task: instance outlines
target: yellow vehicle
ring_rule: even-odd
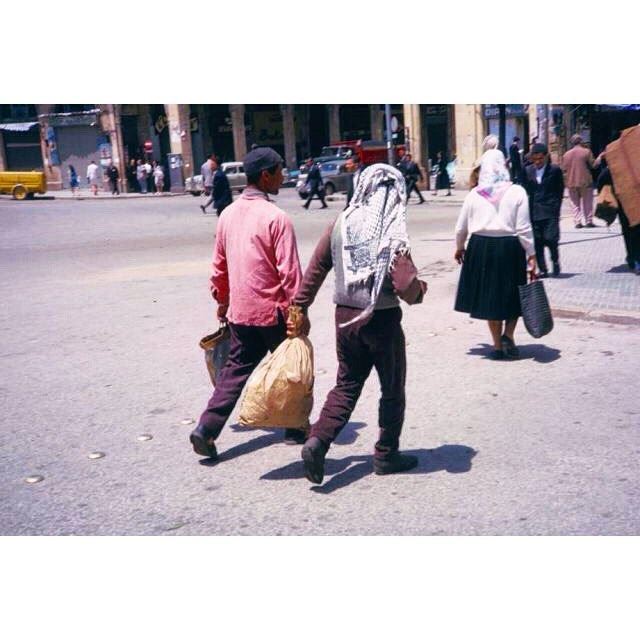
[[[44,194],[47,189],[47,185],[45,173],[41,171],[0,171],[0,194],[11,194],[16,200],[23,200],[26,198],[33,198],[35,193]]]

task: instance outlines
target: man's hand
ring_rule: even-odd
[[[226,314],[227,314],[229,305],[227,304],[218,304],[217,312],[217,316],[220,321],[227,321]]]
[[[529,281],[532,282],[537,279],[536,272],[537,267],[537,263],[535,255],[533,255],[528,258],[528,264],[527,269],[529,277]]]
[[[454,258],[458,264],[462,264],[464,260],[465,253],[465,249],[457,249],[454,255]]]
[[[294,338],[300,335],[308,336],[310,329],[310,322],[307,315],[298,306],[299,312],[289,313],[288,318],[286,323],[287,335],[288,338]]]

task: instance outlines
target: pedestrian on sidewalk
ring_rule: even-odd
[[[147,184],[146,192],[153,192],[154,186],[153,171],[153,167],[148,158],[144,161],[144,166]]]
[[[462,266],[455,304],[455,311],[467,313],[473,318],[487,320],[494,347],[491,358],[498,360],[519,355],[514,339],[514,333],[521,310],[518,286],[527,283],[527,268],[531,278],[535,278],[536,264],[534,242],[529,213],[527,192],[521,185],[512,185],[502,152],[493,148],[482,155],[478,185],[466,196],[455,229],[457,247],[454,258]],[[465,249],[465,243],[470,233],[469,241]]]
[[[405,404],[406,353],[399,296],[411,304],[422,302],[427,285],[417,279],[417,271],[409,255],[409,240],[406,228],[406,187],[402,174],[390,165],[376,164],[365,168],[356,186],[352,204],[357,205],[346,210],[326,229],[315,250],[294,300],[307,313],[328,273],[333,267],[335,274],[335,291],[334,295],[338,368],[336,386],[329,393],[318,419],[311,427],[310,435],[302,451],[307,480],[319,484],[323,481],[325,456],[331,444],[349,420],[365,383],[374,367],[382,384],[379,408],[379,437],[374,449],[374,471],[381,475],[409,470],[417,465],[417,457],[399,454],[399,440],[404,420]],[[292,336],[299,328],[287,323]]]
[[[530,217],[532,223],[539,277],[544,278],[548,276],[548,271],[545,256],[545,247],[549,248],[553,265],[553,275],[557,277],[560,273],[559,251],[558,247],[560,236],[559,220],[564,192],[564,180],[561,168],[557,165],[551,163],[546,145],[536,143],[531,151],[532,164],[527,167],[524,174],[524,187],[528,193]]]
[[[451,196],[450,181],[447,169],[447,161],[443,152],[439,151],[437,154],[436,162],[438,167],[438,172],[436,178],[436,183],[433,195],[436,196],[439,189],[447,189],[447,193],[446,196]]]
[[[511,177],[511,181],[515,184],[519,184],[521,182],[522,174],[522,162],[521,153],[519,147],[520,138],[515,136],[509,150],[509,168]]]
[[[76,196],[79,188],[79,180],[77,172],[73,165],[69,165],[68,169],[69,177],[69,182],[71,191],[73,196]]]
[[[107,175],[109,179],[112,197],[114,195],[120,195],[119,186],[119,170],[112,161],[107,169]]]
[[[618,203],[618,216],[622,230],[626,253],[625,260],[629,269],[637,275],[640,275],[640,225],[630,226],[628,218],[619,198],[616,196]],[[615,195],[615,186],[606,160],[606,156],[603,152],[600,157],[601,163],[601,171],[597,181],[597,190],[599,194],[605,185],[610,185]]]
[[[322,204],[321,209],[328,208],[324,198],[324,186],[319,163],[314,163],[310,157],[307,162],[308,172],[306,183],[308,190],[308,196],[306,202],[302,205],[305,209],[309,209],[310,203],[314,196],[318,197]]]
[[[268,352],[273,352],[286,337],[286,312],[300,285],[302,277],[294,228],[286,213],[269,200],[269,195],[277,195],[283,182],[283,159],[270,147],[260,147],[249,152],[243,162],[248,184],[241,196],[226,209],[217,226],[212,268],[211,292],[218,305],[218,318],[229,323],[231,346],[229,356],[217,379],[214,392],[196,427],[189,436],[196,454],[217,459],[216,441],[235,406],[250,375]],[[300,429],[286,429],[285,442],[302,444],[305,434]]]
[[[94,196],[97,196],[98,190],[98,180],[99,168],[94,159],[91,161],[87,168],[87,181]]]
[[[583,146],[583,141],[581,135],[575,134],[570,138],[571,149],[565,153],[562,159],[562,169],[565,175],[565,180],[573,210],[575,228],[579,229],[585,227],[591,228],[596,226],[593,222],[593,176],[592,171],[594,164],[594,159],[591,151]]]
[[[423,177],[419,167],[414,161],[413,163],[411,154],[405,154],[398,167],[406,180],[407,204],[413,191],[415,191],[419,199],[419,204],[426,202],[417,186],[418,181],[421,181]]]
[[[224,209],[233,202],[232,194],[228,178],[222,169],[216,157],[210,158],[210,164],[212,171],[212,180],[211,195],[206,204],[201,206],[202,213],[206,213],[206,207],[212,203],[216,210],[217,215],[220,216]]]
[[[139,189],[136,176],[136,160],[132,158],[129,161],[126,167],[126,174],[127,186],[128,192],[133,193],[138,191]]]
[[[153,175],[156,195],[161,195],[164,189],[164,171],[162,165],[156,161],[154,161],[153,171]]]
[[[142,161],[138,159],[136,167],[136,177],[139,187],[140,192],[143,194],[147,194],[147,175],[145,166]]]

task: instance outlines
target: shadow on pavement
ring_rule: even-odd
[[[367,426],[367,423],[361,422],[351,422],[347,423],[334,442],[334,445],[346,445],[353,444],[359,437],[357,430]]]
[[[477,452],[473,448],[463,445],[444,445],[433,450],[422,449],[403,451],[408,454],[417,456],[419,460],[417,468],[400,475],[412,475],[433,473],[439,471],[446,471],[450,473],[465,473],[471,469],[471,461]],[[347,456],[341,459],[327,458],[325,462],[325,476],[333,476],[321,486],[312,486],[311,490],[317,493],[328,494],[345,487],[373,473],[373,455]],[[302,461],[298,461],[264,474],[260,479],[273,480],[306,480]]]
[[[557,349],[541,344],[530,344],[520,345],[519,343],[518,348],[521,355],[517,358],[507,358],[503,360],[495,361],[501,363],[529,359],[542,364],[546,364],[558,360],[561,356],[561,351]],[[495,350],[493,346],[485,343],[480,346],[469,348],[467,355],[480,356],[490,360],[490,354]]]
[[[622,264],[611,268],[606,272],[609,273],[625,273],[627,274],[632,273],[632,269],[625,263]]]
[[[561,272],[559,275],[555,276],[551,276],[548,278],[549,280],[560,279],[566,279],[574,277],[578,275],[582,275],[584,274],[575,273]]]
[[[593,242],[593,241],[609,239],[621,236],[621,233],[607,233],[607,235],[599,235],[587,238],[577,240],[561,241],[558,246],[564,246],[572,244],[587,242]]]

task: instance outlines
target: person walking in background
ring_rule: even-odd
[[[327,208],[327,205],[324,199],[324,188],[319,163],[314,163],[311,158],[306,162],[309,169],[306,181],[306,185],[308,186],[308,196],[306,201],[303,205],[304,209],[308,209],[315,194],[322,203],[322,209]]]
[[[137,182],[136,173],[136,160],[132,158],[128,163],[126,169],[127,188],[130,193],[138,192],[139,186]]]
[[[146,192],[153,192],[153,167],[150,163],[148,159],[144,163],[144,167],[146,176],[147,186]]]
[[[154,181],[155,187],[155,195],[161,195],[164,189],[164,171],[162,166],[156,161],[154,161],[153,174]]]
[[[405,154],[399,165],[399,169],[405,178],[406,184],[407,204],[411,196],[412,191],[415,191],[419,199],[420,204],[426,202],[417,186],[418,181],[422,180],[422,174],[417,163],[413,162],[411,154]]]
[[[201,173],[203,184],[204,193],[208,198],[204,205],[200,205],[203,214],[206,214],[206,208],[214,202],[213,187],[214,165],[217,164],[215,154],[210,154],[201,167]]]
[[[235,406],[250,375],[269,351],[273,352],[286,337],[286,312],[300,285],[302,277],[294,228],[288,216],[269,199],[269,195],[277,195],[283,182],[283,159],[270,147],[260,147],[249,152],[243,162],[248,184],[240,197],[228,207],[218,221],[212,267],[211,292],[218,305],[217,318],[228,321],[231,337],[229,356],[217,379],[214,392],[190,437],[195,453],[217,460],[216,441]],[[306,435],[301,429],[286,429],[285,442],[302,444]]]
[[[147,175],[145,166],[142,161],[138,159],[136,167],[136,177],[139,187],[141,193],[146,195],[147,191]]]
[[[446,196],[451,196],[450,180],[447,168],[447,162],[443,152],[439,151],[437,154],[436,162],[438,169],[435,188],[433,195],[436,196],[439,189],[444,189],[448,190]]]
[[[532,164],[526,168],[524,176],[524,185],[529,197],[529,210],[532,223],[539,277],[544,278],[548,276],[545,254],[545,247],[549,248],[553,265],[553,275],[557,276],[561,273],[558,247],[560,236],[559,220],[564,192],[564,180],[562,171],[559,166],[551,163],[547,147],[542,144],[536,144],[531,150],[531,156]]]
[[[99,167],[92,159],[87,168],[87,172],[86,176],[88,184],[89,185],[94,196],[97,196],[98,190],[98,181]]]
[[[73,165],[69,165],[68,169],[69,179],[70,188],[73,196],[76,196],[79,188],[79,180],[77,172]]]
[[[568,189],[569,197],[573,208],[575,228],[592,227],[596,226],[593,222],[593,178],[592,171],[594,163],[594,159],[590,150],[583,146],[583,141],[580,135],[575,134],[570,138],[571,149],[565,153],[562,159],[562,169],[565,175],[565,183]]]
[[[511,184],[503,153],[495,148],[482,155],[478,185],[466,196],[455,229],[457,247],[454,258],[462,266],[455,304],[455,311],[467,313],[473,318],[487,320],[494,347],[490,357],[495,360],[518,357],[519,353],[514,340],[514,333],[521,310],[518,286],[526,283],[528,269],[531,279],[535,278],[536,263],[534,241],[530,219],[527,193],[522,186]],[[465,249],[465,243],[470,233],[469,241]]]
[[[107,169],[107,174],[109,181],[112,195],[120,195],[119,186],[119,171],[115,164],[111,162]]]
[[[515,184],[519,184],[521,182],[522,170],[522,160],[519,146],[520,138],[515,136],[509,150],[509,168],[511,177],[511,181]]]
[[[629,269],[637,275],[640,275],[640,225],[630,226],[628,218],[619,198],[616,197],[618,204],[618,216],[622,230],[626,252],[625,260]],[[597,190],[599,194],[606,185],[610,185],[615,196],[615,186],[606,159],[606,153],[600,155],[600,161],[601,170],[597,180]]]
[[[212,179],[211,196],[207,203],[200,207],[205,214],[207,205],[212,203],[216,210],[218,217],[223,212],[225,208],[233,202],[232,194],[228,178],[222,169],[216,157],[210,159],[212,172]]]

